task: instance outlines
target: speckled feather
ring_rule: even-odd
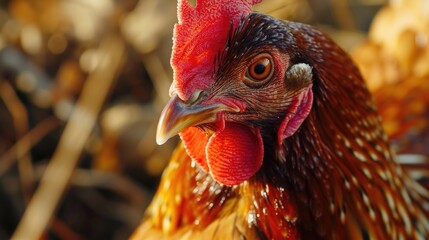
[[[135,239],[147,239],[151,236],[189,239],[192,234],[215,239],[223,238],[252,239],[352,239],[368,238],[375,239],[424,239],[429,237],[428,209],[429,193],[408,176],[397,162],[384,132],[372,98],[355,66],[346,53],[322,33],[304,24],[284,22],[259,14],[254,13],[242,19],[237,30],[232,30],[224,51],[219,48],[217,75],[222,75],[234,68],[233,62],[239,62],[256,48],[275,49],[289,53],[291,63],[305,63],[312,66],[314,102],[310,114],[296,133],[284,140],[279,152],[276,146],[276,133],[281,119],[277,118],[266,121],[257,121],[256,111],[268,112],[273,111],[266,106],[249,111],[248,122],[261,128],[265,151],[263,166],[257,174],[242,184],[232,187],[221,186],[217,183],[187,156],[182,145],[177,149],[163,177],[158,191],[148,211],[142,226],[134,235]],[[226,84],[219,82],[213,86]]]
[[[308,213],[310,219],[317,219],[314,226],[319,231],[338,235],[341,231],[338,226],[345,223],[360,225],[363,236],[367,235],[375,239],[393,239],[402,238],[409,239],[428,236],[427,211],[422,206],[427,200],[427,191],[421,192],[426,196],[424,201],[418,197],[412,197],[418,184],[409,179],[395,161],[386,136],[382,129],[381,123],[371,96],[365,86],[358,71],[347,55],[330,40],[305,25],[301,30],[304,34],[298,42],[306,46],[311,46],[308,51],[315,53],[308,61],[314,68],[316,78],[314,84],[315,104],[311,115],[299,134],[286,140],[285,145],[289,152],[304,147],[304,151],[297,152],[290,157],[289,167],[299,171],[285,171],[294,182],[293,186],[303,186],[297,190],[297,195],[304,191],[303,203],[316,203],[316,206],[311,206],[312,212]],[[331,229],[324,229],[324,225],[336,218]],[[308,209],[308,204],[299,204],[304,212]],[[413,225],[418,222],[427,226]],[[334,218],[330,217],[328,212],[332,213]]]

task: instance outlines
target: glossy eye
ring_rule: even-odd
[[[246,79],[245,83],[252,86],[260,86],[266,82],[266,80],[270,79],[273,73],[273,65],[271,56],[267,54],[261,54],[254,59],[248,67],[247,70],[246,75]]]

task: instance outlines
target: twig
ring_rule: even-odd
[[[21,159],[25,153],[26,155],[30,151],[31,147],[38,143],[44,136],[58,126],[60,122],[55,117],[51,117],[44,120],[35,127],[29,131],[29,132],[16,142],[16,144],[9,148],[7,152],[3,154],[0,158],[0,175],[4,174],[9,168],[11,166],[15,159]],[[16,149],[20,149],[19,151]]]
[[[0,96],[5,104],[12,117],[15,127],[16,135],[17,139],[21,139],[23,135],[27,133],[29,128],[28,123],[28,115],[25,107],[20,100],[16,94],[12,86],[6,81],[2,81],[0,85]],[[32,193],[33,189],[33,170],[32,161],[31,157],[26,150],[31,143],[24,138],[19,145],[17,145],[15,149],[17,154],[21,156],[17,158],[18,160],[18,165],[19,175],[23,192],[24,202],[28,203]]]
[[[259,5],[256,6],[256,9],[261,12],[272,15],[275,12],[286,12],[290,10],[291,9],[295,8],[301,4],[301,1],[293,0],[276,0],[272,1],[267,1],[263,2]]]
[[[124,47],[122,41],[115,36],[111,36],[103,40],[98,50],[103,56],[99,58],[99,63],[96,69],[89,76],[84,86],[80,97],[61,138],[57,148],[36,192],[27,209],[12,238],[13,239],[40,239],[53,216],[61,198],[69,182],[74,170],[77,165],[85,144],[96,122],[97,117],[123,63],[124,53]]]
[[[163,106],[169,100],[168,91],[171,84],[171,78],[166,72],[162,64],[160,57],[155,53],[151,53],[145,55],[142,60],[147,69],[154,86],[154,88],[157,94],[156,96],[155,103],[160,105],[158,106]]]
[[[83,238],[77,233],[72,230],[72,229],[59,219],[58,218],[54,218],[52,222],[52,231],[56,234],[59,239],[68,240],[78,240]]]
[[[334,15],[340,28],[344,30],[356,30],[356,24],[354,20],[351,16],[353,16],[353,15],[348,5],[347,1],[341,0],[334,0],[332,1],[333,13]]]
[[[72,181],[75,186],[88,187],[86,202],[91,206],[93,210],[102,214],[108,214],[124,222],[128,223],[129,226],[134,226],[140,221],[144,209],[148,206],[150,199],[150,194],[146,192],[129,178],[123,175],[99,171],[78,169],[75,173]],[[100,201],[95,201],[93,197],[97,192],[92,191],[92,195],[90,194],[94,187],[95,186],[101,189],[108,189],[121,196],[122,201],[113,201],[110,199],[103,199]],[[110,207],[101,212],[100,205],[104,203]],[[85,191],[81,195],[82,200],[85,200]]]
[[[87,191],[80,191],[78,195],[81,195],[81,199],[87,203],[94,211],[109,218],[114,217],[133,226],[141,220],[142,211],[147,207],[150,201],[152,193],[142,188],[130,178],[124,175],[115,173],[93,170],[79,169],[78,167],[74,172],[70,181],[71,186],[85,188]],[[101,195],[95,189],[109,190],[120,196],[121,201],[108,199]],[[40,166],[35,166],[35,179],[39,179],[46,168],[42,165]],[[84,198],[89,195],[91,195],[91,197]]]

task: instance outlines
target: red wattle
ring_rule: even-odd
[[[196,127],[190,127],[182,131],[180,134],[179,134],[184,144],[186,150],[189,156],[195,161],[207,172],[209,172],[209,169],[207,165],[206,156],[205,150],[208,143],[209,137],[207,134],[200,129]]]
[[[222,131],[218,131],[209,138],[208,144],[206,148],[207,164],[213,179],[222,184],[230,186],[239,184],[247,180],[255,174],[259,170],[262,165],[264,152],[262,137],[258,129],[239,124],[230,123],[226,123],[225,127]]]

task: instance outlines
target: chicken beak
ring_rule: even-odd
[[[157,129],[156,140],[157,144],[160,145],[164,144],[167,140],[176,135],[185,129],[189,127],[198,125],[206,123],[211,123],[216,121],[217,115],[219,112],[230,109],[230,108],[223,104],[218,103],[214,104],[207,105],[193,104],[184,103],[177,95],[174,95],[167,104],[163,110],[161,114]]]

